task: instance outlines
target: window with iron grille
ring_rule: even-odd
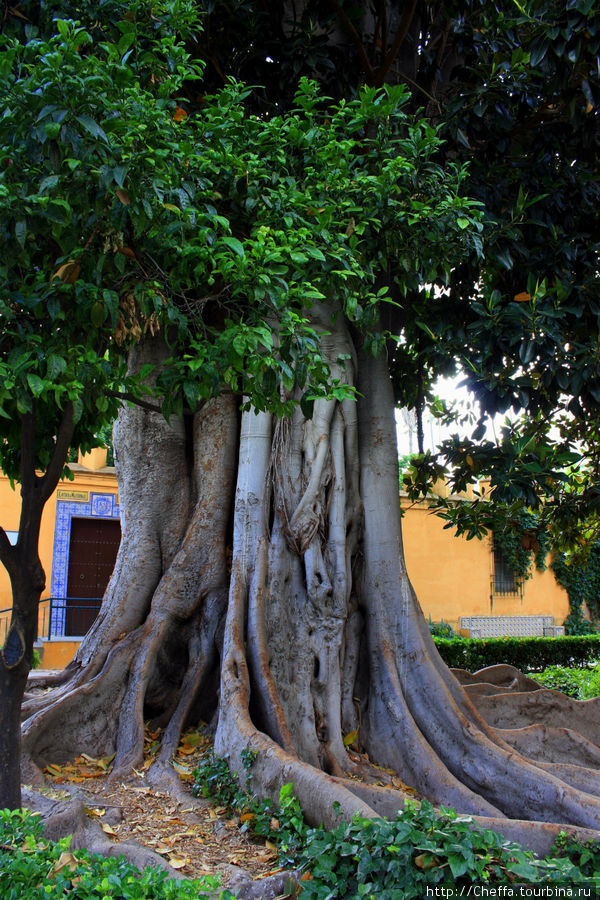
[[[494,541],[493,550],[493,566],[492,585],[493,593],[501,595],[512,594],[519,594],[521,591],[521,582],[511,565],[510,561],[499,544]]]

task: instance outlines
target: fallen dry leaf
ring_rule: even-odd
[[[269,871],[262,873],[256,876],[257,881],[259,879],[266,878],[284,871],[284,867],[281,866],[274,869],[270,869]]]
[[[85,807],[85,811],[87,815],[99,817],[104,817],[106,810],[103,808],[93,808]]]
[[[56,875],[67,867],[70,871],[74,871],[78,867],[79,861],[70,851],[63,851],[61,854],[55,865],[51,871],[51,875]]]

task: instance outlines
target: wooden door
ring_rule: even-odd
[[[121,532],[119,520],[92,518],[73,518],[71,522],[71,531],[67,589],[65,635],[72,636],[82,636],[88,631],[97,615],[100,603],[113,570],[120,542]]]

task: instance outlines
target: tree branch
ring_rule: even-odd
[[[35,412],[24,413],[22,418],[20,450],[21,454],[20,463],[20,478],[22,489],[25,493],[29,493],[34,487],[36,479],[35,468]]]
[[[14,569],[15,557],[14,549],[9,540],[5,530],[0,525],[0,561],[9,573],[10,575],[12,569]]]
[[[329,0],[329,4],[336,12],[344,28],[354,44],[362,63],[365,74],[369,83],[372,84],[375,72],[369,60],[363,43],[357,31],[346,13],[341,6],[338,0]]]
[[[108,390],[106,394],[114,398],[130,403],[148,411],[162,414],[162,408],[156,405],[137,397],[129,392],[120,392]],[[191,409],[187,408],[183,410],[183,416],[193,415],[201,409],[207,401],[203,400],[198,402],[196,409],[192,411]]]
[[[55,441],[52,457],[44,475],[40,481],[42,505],[46,502],[55,490],[67,460],[69,448],[72,440],[74,429],[74,416],[73,403],[69,402],[65,407]]]
[[[382,0],[381,7],[381,35],[382,55],[382,59],[386,58],[388,43],[388,31],[387,8],[386,0]]]
[[[440,103],[433,94],[429,93],[425,88],[420,85],[414,80],[403,72],[398,72],[400,78],[406,81],[412,85],[415,89],[421,92],[425,96],[432,102],[436,104],[440,113],[442,112],[442,108]]]
[[[151,412],[162,413],[162,410],[160,406],[156,405],[137,397],[133,394],[129,392],[121,392],[109,390],[105,392],[110,397],[131,403],[141,408]]]
[[[418,0],[411,0],[404,13],[401,21],[394,41],[390,49],[381,66],[375,71],[375,75],[377,86],[381,86],[385,78],[398,54],[407,34],[413,19]]]

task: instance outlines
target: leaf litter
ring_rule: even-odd
[[[84,784],[86,814],[99,823],[104,833],[114,842],[134,841],[161,855],[172,868],[188,878],[222,875],[226,882],[229,866],[238,866],[255,879],[264,878],[280,870],[275,845],[253,837],[243,826],[248,822],[248,815],[232,816],[225,807],[192,796],[193,772],[201,756],[211,748],[211,740],[200,730],[187,731],[181,738],[176,756],[172,764],[190,801],[183,803],[145,783],[146,773],[159,754],[162,731],[146,726],[144,738],[144,762],[128,782],[109,783],[107,777],[111,772],[114,755],[95,758],[83,753],[72,762],[61,765],[50,763],[44,770],[55,793],[54,784]],[[121,821],[117,823],[103,821],[107,809],[120,809]]]

